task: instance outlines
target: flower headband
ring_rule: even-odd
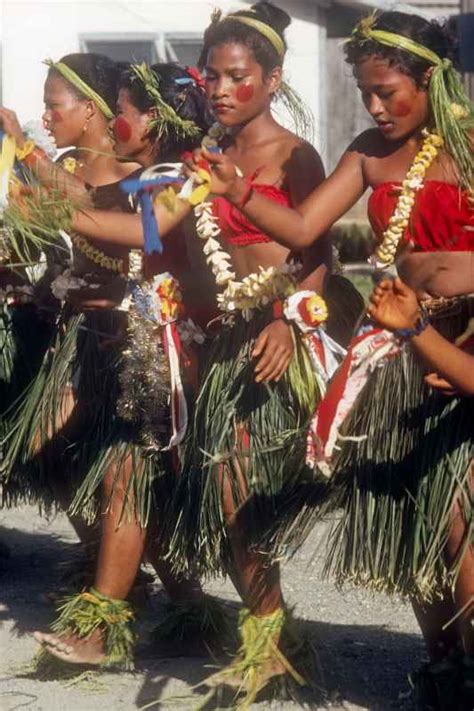
[[[114,114],[104,99],[93,89],[73,70],[69,66],[62,62],[55,62],[50,59],[43,61],[47,66],[56,70],[70,83],[77,89],[87,98],[93,101],[105,117],[109,120],[114,119]]]
[[[376,14],[372,13],[356,25],[348,42],[358,42],[362,44],[369,40],[410,53],[425,61],[433,67],[429,83],[429,101],[435,130],[443,137],[447,151],[453,158],[459,171],[461,184],[468,190],[473,186],[474,170],[470,132],[474,125],[474,107],[465,91],[460,77],[454,68],[450,59],[441,57],[433,51],[411,39],[398,34],[376,28]]]

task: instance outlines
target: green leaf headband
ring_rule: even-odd
[[[114,114],[103,98],[85,82],[84,82],[78,74],[63,62],[55,62],[50,59],[43,61],[47,66],[56,70],[70,83],[77,89],[87,98],[93,101],[97,107],[108,120],[114,119]]]
[[[447,152],[451,155],[457,166],[461,185],[466,189],[472,189],[474,177],[473,146],[470,132],[474,127],[474,106],[466,94],[460,76],[453,67],[451,60],[441,57],[428,48],[402,35],[374,28],[376,17],[374,12],[355,26],[349,41],[363,41],[372,40],[386,46],[400,49],[418,57],[434,67],[431,74],[429,84],[429,93],[430,107],[435,130],[443,137]]]
[[[170,129],[174,131],[176,136],[180,138],[191,137],[198,137],[202,132],[194,121],[181,118],[171,106],[163,100],[159,88],[159,79],[155,72],[146,63],[131,65],[131,71],[134,75],[143,85],[148,95],[152,100],[159,116],[150,122],[150,129],[157,129],[158,133],[158,138],[169,134]]]

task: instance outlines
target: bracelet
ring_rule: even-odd
[[[283,303],[281,299],[276,299],[272,304],[273,319],[278,320],[284,318],[284,307]]]
[[[428,316],[424,310],[422,309],[416,323],[414,328],[403,328],[394,330],[393,334],[397,340],[402,341],[406,341],[414,337],[419,335],[426,329],[430,322]]]
[[[15,153],[17,160],[22,161],[28,156],[33,153],[35,148],[35,144],[33,140],[26,140],[22,148],[17,147]]]

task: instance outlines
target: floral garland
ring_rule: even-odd
[[[424,139],[420,150],[417,154],[402,184],[401,191],[395,210],[390,219],[387,228],[383,234],[383,238],[374,255],[369,261],[378,268],[386,268],[394,263],[397,251],[407,226],[415,200],[415,195],[423,186],[425,176],[427,171],[437,156],[440,148],[444,142],[442,137],[438,134],[424,129],[423,133]]]

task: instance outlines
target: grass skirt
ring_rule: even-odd
[[[64,506],[64,499],[70,503],[70,512],[92,522],[98,514],[98,496],[103,478],[112,466],[116,477],[113,484],[121,487],[124,495],[124,513],[134,513],[142,523],[146,523],[152,509],[156,509],[155,482],[164,476],[168,482],[169,457],[144,445],[144,437],[139,423],[126,417],[119,403],[121,392],[120,374],[124,365],[127,342],[127,314],[110,310],[75,313],[66,308],[60,318],[56,332],[36,377],[20,403],[10,424],[5,451],[5,469],[8,480],[26,486],[33,478],[40,484],[44,495]],[[74,408],[63,422],[59,416],[65,397],[74,393]],[[120,477],[125,465],[130,468],[131,474],[124,483]]]
[[[0,305],[0,442],[2,443],[0,455],[0,470],[3,470],[3,440],[9,429],[14,404],[35,376],[40,366],[51,335],[51,324],[42,318],[35,305],[31,304],[11,305],[4,303]],[[11,481],[7,482],[0,474],[0,482],[2,486],[2,505],[11,506],[23,501],[31,503],[40,497],[40,493],[35,486],[17,487]]]
[[[251,354],[256,338],[273,319],[271,306],[255,313],[248,323],[239,313],[223,326],[210,348],[207,368],[204,372],[187,443],[186,457],[174,507],[178,521],[172,538],[171,551],[172,562],[180,572],[197,569],[200,574],[217,573],[227,568],[231,556],[226,521],[223,508],[224,490],[232,496],[234,506],[244,527],[249,545],[258,546],[264,532],[285,505],[286,494],[312,475],[305,463],[305,431],[319,395],[308,355],[298,331],[292,326],[295,345],[295,354],[287,371],[278,383],[257,384]]]
[[[451,528],[453,501],[458,497],[466,524],[466,535],[460,558],[467,545],[472,544],[474,531],[472,492],[469,469],[473,454],[474,398],[445,397],[424,384],[422,368],[407,345],[400,354],[375,371],[360,396],[342,434],[356,439],[343,442],[331,486],[332,492],[326,507],[342,508],[342,517],[335,523],[331,533],[325,572],[333,574],[338,582],[348,581],[372,589],[430,600],[444,587],[454,583],[459,565],[459,559],[451,570],[447,568],[443,552]],[[454,306],[437,311],[431,318],[431,324],[451,341],[463,333],[474,309],[473,298],[457,299]]]

